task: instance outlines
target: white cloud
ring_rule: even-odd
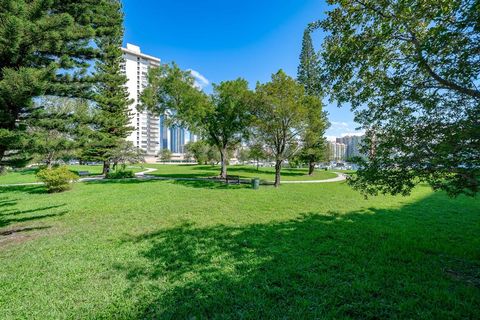
[[[190,72],[195,79],[195,83],[194,85],[198,88],[202,90],[210,84],[210,82],[207,78],[197,71],[192,69],[187,70]]]
[[[353,135],[357,136],[362,135],[364,135],[365,131],[363,130],[356,130],[355,125],[354,123],[343,122],[339,121],[331,121],[331,126],[327,131],[326,139],[330,141],[335,140],[336,137],[343,137],[348,135],[352,136]]]
[[[342,132],[341,137],[350,136],[361,136],[365,135],[365,130],[361,130],[359,131],[349,132],[343,133]]]

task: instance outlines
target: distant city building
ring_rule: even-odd
[[[333,142],[329,142],[328,146],[329,148],[329,155],[330,161],[345,161],[346,159],[346,155],[347,145],[342,143]]]
[[[197,137],[184,128],[176,127],[169,127],[165,125],[165,116],[158,117],[148,112],[138,112],[137,107],[140,103],[140,94],[148,84],[147,75],[150,68],[159,66],[161,61],[160,59],[142,53],[139,47],[131,44],[127,44],[126,48],[122,48],[124,58],[124,62],[121,67],[128,79],[127,86],[130,97],[134,101],[130,108],[133,117],[129,125],[135,128],[126,140],[130,141],[137,147],[145,150],[151,161],[163,149],[169,149],[173,154],[172,159],[181,160],[184,158],[185,148],[185,144],[191,141],[196,141]]]
[[[336,138],[336,143],[346,144],[346,150],[345,159],[347,160],[352,158],[353,157],[357,157],[362,156],[360,152],[360,149],[363,138],[363,136],[347,136],[340,138]]]

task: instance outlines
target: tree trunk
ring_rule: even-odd
[[[110,169],[110,162],[108,161],[104,161],[103,166],[103,172],[101,172],[105,175],[109,173]]]
[[[227,160],[227,152],[226,148],[220,148],[221,162],[221,171],[220,178],[222,179],[226,179],[227,177],[227,168],[226,164]]]
[[[259,171],[259,161],[257,158],[256,165],[256,170]]]
[[[309,163],[309,176],[313,176],[315,168],[315,162],[314,162],[310,160]]]
[[[280,176],[281,171],[282,163],[284,161],[276,159],[275,170],[275,180],[274,185],[276,188],[279,187],[280,183],[281,174]]]
[[[5,169],[5,166],[1,164],[6,151],[5,149],[0,147],[0,174],[4,173]]]

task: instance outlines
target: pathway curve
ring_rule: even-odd
[[[217,179],[201,178],[185,178],[165,177],[153,176],[148,174],[158,170],[154,168],[145,168],[146,170],[141,172],[135,173],[136,177],[131,179],[152,180],[164,180],[187,181],[210,181],[223,182]],[[329,183],[338,182],[346,180],[346,175],[342,173],[336,172],[332,172],[338,175],[337,177],[329,179],[324,180],[282,181],[281,184],[304,184],[325,183]],[[6,184],[0,184],[0,187],[32,186],[41,185],[45,184],[42,182],[34,182],[30,183]],[[87,182],[100,181],[105,179],[104,176],[94,176],[92,177],[82,178],[77,181],[79,182]],[[240,179],[244,181],[251,179]],[[273,181],[268,181],[269,183],[273,183]]]
[[[332,172],[338,175],[337,176],[337,177],[329,179],[321,180],[314,180],[294,181],[282,181],[281,184],[299,184],[318,183],[327,183],[336,182],[345,181],[347,177],[345,174],[337,172]]]

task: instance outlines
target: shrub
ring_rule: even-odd
[[[135,176],[133,172],[134,171],[124,170],[119,170],[117,171],[109,172],[106,176],[107,179],[123,179],[134,178]]]
[[[49,169],[44,169],[40,170],[37,174],[37,178],[45,184],[49,193],[62,192],[70,189],[72,182],[78,181],[78,176],[70,171],[68,169],[65,165],[57,168]]]

